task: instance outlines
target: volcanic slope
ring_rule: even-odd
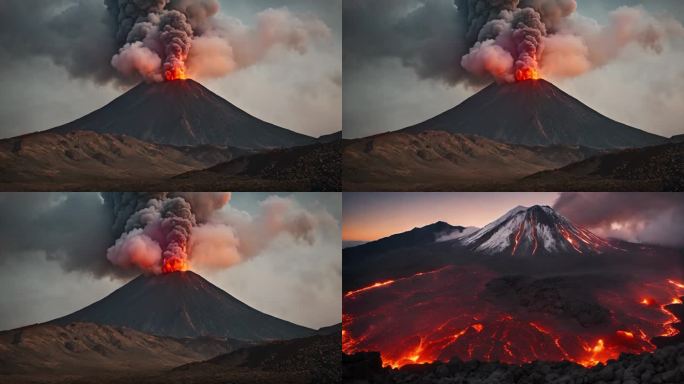
[[[246,149],[264,149],[280,147],[290,147],[311,144],[315,142],[314,138],[288,130],[255,118],[204,87],[193,80],[176,80],[158,83],[141,83],[100,109],[70,123],[52,129],[48,132],[63,133],[86,130],[102,133],[121,134],[154,143],[180,146],[215,145],[236,147]]]
[[[508,84],[492,84],[454,108],[424,122],[403,130],[403,132],[415,133],[430,130],[441,130],[454,133],[475,134],[506,143],[539,146],[560,145],[581,146],[602,149],[612,149],[656,145],[665,143],[667,139],[626,125],[607,118],[545,80],[529,80]]]
[[[529,208],[520,206],[515,208],[483,228],[460,239],[462,244],[478,252],[488,254],[508,254],[514,256],[526,255],[530,256],[546,254],[561,254],[574,253],[578,254],[593,253],[600,253],[617,249],[610,242],[599,237],[587,230],[575,225],[550,207],[537,205]]]
[[[258,311],[248,306],[193,272],[175,272],[168,274],[149,276],[142,275],[117,290],[105,298],[69,315],[54,320],[49,323],[64,325],[75,322],[87,322],[126,327],[155,335],[182,337],[214,336],[249,341],[260,341],[282,339],[289,339],[314,335],[315,331],[274,317]]]

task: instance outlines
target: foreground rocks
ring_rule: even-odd
[[[502,364],[494,362],[486,363],[475,361],[463,362],[455,358],[448,363],[438,363],[406,366],[399,369],[383,368],[379,353],[358,353],[354,355],[343,355],[343,378],[345,383],[364,384],[368,383],[387,384],[412,383],[437,384],[615,384],[684,384],[684,343],[657,350],[653,353],[638,355],[622,354],[618,360],[612,360],[588,369],[570,362],[537,362],[520,366]]]

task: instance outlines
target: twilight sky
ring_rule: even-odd
[[[684,231],[684,194],[678,193],[503,193],[345,193],[343,199],[343,220],[342,239],[348,246],[358,242],[366,242],[437,222],[443,221],[453,225],[482,227],[498,218],[516,206],[549,205],[576,224],[587,227],[598,235],[636,242],[650,243],[676,247],[684,247],[684,239],[681,235]]]
[[[96,51],[99,45],[107,45],[95,37],[105,11],[104,0],[37,0],[29,2],[22,0],[3,0],[0,4],[0,15],[5,21],[0,26],[0,82],[4,91],[0,94],[0,139],[51,128],[71,121],[101,107],[125,91],[127,87],[96,83],[82,76],[72,76],[66,67],[77,73],[94,64],[73,62],[76,55],[68,55],[84,46]],[[266,0],[219,0],[221,8],[217,18],[231,20],[248,28],[254,28],[259,13],[270,8],[285,9],[292,15],[292,28],[302,28],[300,22],[322,22],[329,31],[328,35],[309,39],[305,45],[305,52],[285,48],[277,44],[266,52],[265,56],[252,65],[217,79],[198,79],[202,84],[254,116],[292,130],[313,136],[317,136],[341,130],[341,0],[290,0],[286,1]],[[70,11],[77,22],[63,23],[62,18],[69,19]],[[111,57],[98,57],[96,61],[108,64]]]
[[[76,260],[68,253],[79,253],[88,257],[104,259],[108,245],[102,239],[106,239],[112,225],[98,193],[0,193],[0,208],[4,213],[0,228],[0,294],[0,330],[46,321],[68,314],[104,297],[126,283],[128,279],[97,277],[85,268],[86,260],[69,263],[65,260]],[[223,208],[243,217],[257,217],[261,211],[260,204],[275,195],[288,201],[289,214],[303,215],[315,223],[311,242],[298,240],[286,234],[279,235],[259,254],[241,263],[225,269],[192,269],[214,284],[254,308],[283,319],[314,328],[340,323],[341,305],[341,220],[341,193],[233,193],[229,205]]]
[[[454,65],[459,66],[460,58],[448,47],[457,45],[456,9],[452,0],[348,0],[343,4],[344,42],[344,94],[343,113],[345,138],[355,138],[400,129],[423,121],[455,106],[484,86],[451,85],[448,80],[454,78]],[[659,54],[649,49],[644,49],[636,43],[626,44],[609,63],[574,78],[546,78],[562,89],[599,112],[611,118],[647,131],[668,137],[683,133],[684,101],[684,43],[681,24],[684,20],[684,2],[677,0],[636,1],[632,0],[577,0],[578,8],[575,18],[592,25],[607,25],[611,12],[622,6],[638,7],[643,9],[644,18],[670,32],[664,33],[662,50]]]

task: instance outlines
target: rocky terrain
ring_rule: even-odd
[[[645,384],[649,383],[668,384],[680,384],[684,382],[684,343],[660,349],[655,352],[639,355],[622,354],[617,360],[611,360],[605,365],[600,363],[592,368],[588,368],[568,362],[536,362],[519,366],[491,362],[487,363],[476,361],[464,362],[454,358],[448,363],[438,363],[405,366],[400,369],[383,368],[379,353],[360,353],[343,356],[343,382],[351,384],[397,384],[401,383],[430,384],[596,384],[618,383],[627,384]]]
[[[0,332],[0,382],[7,383],[60,380],[67,378],[77,378],[81,375],[103,374],[108,375],[123,371],[145,371],[167,369],[183,364],[216,356],[246,345],[246,343],[234,340],[205,337],[194,339],[186,339],[156,336],[140,332],[124,327],[115,327],[90,323],[72,323],[64,326],[52,325],[36,325]]]
[[[229,150],[212,149],[211,159],[203,159],[195,152],[165,145],[153,144],[126,136],[80,131],[66,134],[45,133],[28,135],[0,141],[0,188],[8,190],[19,190],[23,189],[36,190],[79,190],[119,184],[137,184],[144,180],[161,180],[191,170],[210,166],[213,159],[223,161],[233,158]]]
[[[619,191],[623,190],[642,191],[684,191],[684,143],[680,142],[653,147],[629,149],[613,153],[596,156],[567,166],[557,170],[545,171],[526,177],[520,181],[511,185],[511,190],[550,191],[566,190],[583,191]]]
[[[343,161],[344,189],[348,191],[363,190],[416,190],[427,191],[496,189],[497,185],[507,184],[536,172],[558,168],[582,160],[597,153],[597,150],[574,146],[561,146],[537,147],[502,143],[476,135],[455,134],[442,131],[425,131],[418,133],[396,132],[348,141],[343,149]]]
[[[175,177],[168,182],[172,189],[183,190],[189,189],[196,190],[209,190],[222,189],[256,191],[267,190],[308,191],[340,191],[342,186],[341,173],[342,156],[340,140],[328,143],[299,147],[273,150],[245,156],[229,161],[201,171],[192,171]]]
[[[0,140],[0,190],[53,191],[57,190],[80,191],[108,190],[117,191],[137,190],[142,191],[173,190],[223,190],[248,191],[271,190],[307,191],[313,190],[330,191],[341,189],[341,151],[339,141],[293,148],[256,152],[237,148],[206,145],[178,147],[151,143],[123,135],[113,134],[103,134],[87,131],[78,131],[63,134],[53,133],[41,133]]]

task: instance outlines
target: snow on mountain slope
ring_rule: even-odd
[[[461,243],[474,250],[486,254],[506,254],[516,256],[547,254],[572,253],[582,254],[591,253],[602,253],[610,249],[616,249],[610,242],[583,228],[577,226],[548,206],[534,206],[530,208],[518,206],[478,231],[462,238]]]

